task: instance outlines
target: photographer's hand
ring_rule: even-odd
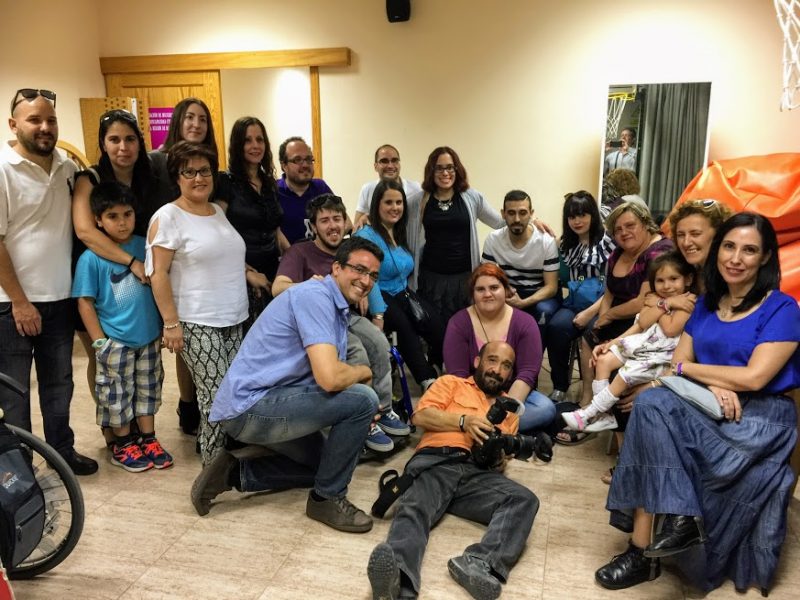
[[[494,425],[484,416],[476,415],[465,415],[464,422],[464,431],[470,435],[475,442],[482,443],[488,438],[488,432],[490,432],[494,429]]]

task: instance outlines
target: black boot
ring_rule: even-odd
[[[684,551],[697,544],[705,543],[707,539],[702,524],[701,517],[675,515],[666,515],[659,535],[654,536],[653,542],[644,550],[645,556],[653,558],[670,556]]]
[[[630,543],[628,549],[622,554],[613,557],[611,561],[596,571],[595,578],[597,583],[605,588],[614,590],[627,588],[644,582],[653,580],[660,576],[660,560],[645,557],[643,550]]]

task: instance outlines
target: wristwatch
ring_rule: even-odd
[[[92,348],[96,350],[101,348],[108,340],[108,338],[99,338],[95,340],[94,340],[92,344]]]

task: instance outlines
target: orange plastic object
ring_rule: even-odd
[[[759,213],[769,218],[776,230],[780,247],[779,253],[782,275],[781,290],[800,301],[800,153],[783,153],[714,161],[691,181],[677,202],[676,206],[689,200],[712,198],[724,203],[737,212],[745,210]],[[667,219],[662,230],[669,235],[669,223]]]

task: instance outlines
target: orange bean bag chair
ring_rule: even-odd
[[[761,214],[769,219],[776,230],[780,247],[779,253],[782,275],[781,290],[800,301],[800,153],[782,153],[776,154],[712,161],[706,170],[699,173],[689,184],[677,202],[676,206],[689,200],[712,198],[724,203],[736,212],[746,210]],[[669,234],[669,224],[667,219],[663,227],[665,234]]]

